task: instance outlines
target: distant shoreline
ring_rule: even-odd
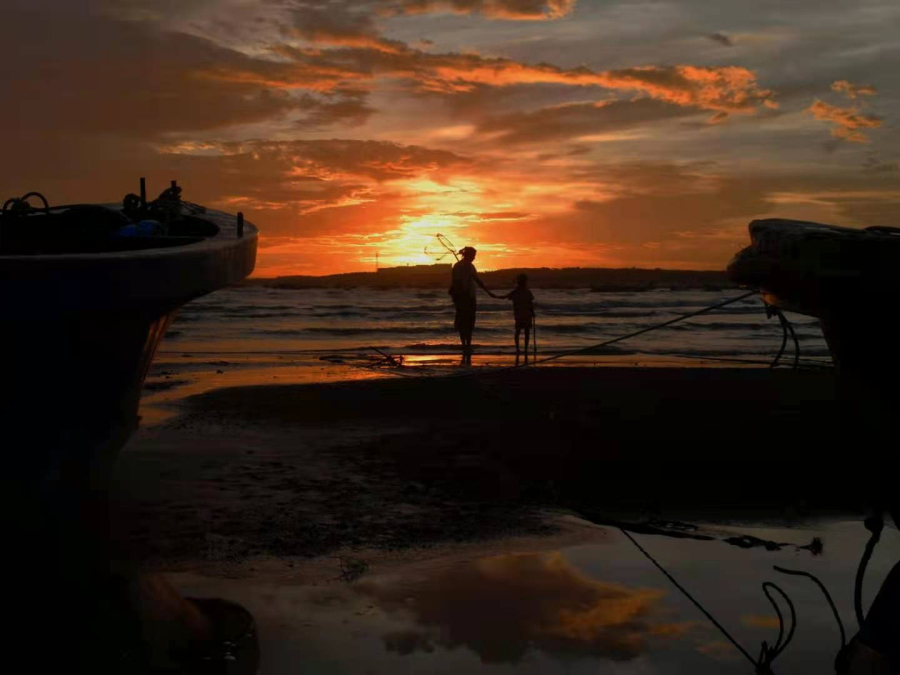
[[[532,287],[547,289],[583,289],[598,292],[637,292],[663,289],[716,291],[737,288],[724,271],[706,271],[624,268],[517,268],[482,272],[481,277],[488,286],[494,288],[507,288],[512,286],[517,275],[527,273]],[[341,288],[397,289],[401,288],[432,289],[445,288],[449,284],[450,265],[423,265],[418,266],[387,268],[372,272],[360,272],[320,276],[286,276],[267,278],[250,278],[244,285],[291,290]]]

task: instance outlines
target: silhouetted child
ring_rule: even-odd
[[[515,339],[517,360],[520,352],[520,335],[524,330],[524,354],[527,362],[530,336],[534,318],[534,297],[528,286],[528,275],[521,274],[516,279],[517,287],[503,298],[512,300],[515,323]]]

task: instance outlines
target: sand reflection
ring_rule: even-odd
[[[550,653],[628,660],[646,651],[651,639],[665,639],[684,634],[692,624],[667,622],[659,603],[665,592],[657,589],[637,589],[598,581],[581,574],[561,554],[519,554],[493,557],[462,565],[423,582],[408,584],[360,583],[358,591],[373,599],[387,612],[408,614],[415,622],[415,628],[384,635],[386,650],[401,654],[432,651],[436,647],[451,649],[464,646],[478,654],[484,663],[517,663],[532,649]]]

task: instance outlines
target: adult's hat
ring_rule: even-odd
[[[459,253],[462,256],[473,255],[477,253],[477,251],[474,247],[467,246],[460,250]]]

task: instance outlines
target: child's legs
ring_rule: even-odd
[[[516,352],[518,353],[520,350],[520,336],[521,330],[519,326],[516,326],[515,331],[515,338]],[[527,343],[526,341],[526,345],[527,347]]]
[[[524,330],[524,348],[527,355],[529,345],[530,335],[531,330],[528,326]],[[518,344],[518,339],[517,342]]]

